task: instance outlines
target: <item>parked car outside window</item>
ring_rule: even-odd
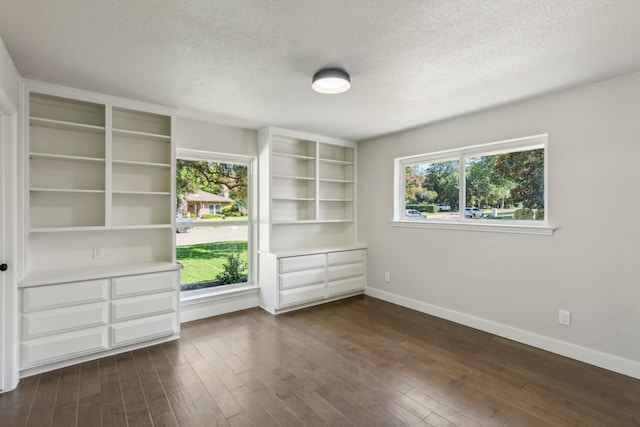
[[[405,210],[405,217],[412,217],[425,218],[425,215],[424,215],[420,212],[418,210],[412,209],[409,209]]]
[[[177,215],[176,222],[176,232],[179,233],[186,233],[193,225],[192,223],[193,219],[191,218],[185,218],[181,216],[183,215]]]
[[[465,210],[465,218],[470,218],[475,219],[480,218],[484,215],[483,211],[476,207],[466,207]]]

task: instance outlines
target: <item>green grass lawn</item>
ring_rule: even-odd
[[[247,241],[230,241],[226,242],[218,242],[176,247],[177,257],[177,261],[181,263],[183,267],[180,272],[180,284],[196,283],[213,280],[222,270],[223,263],[225,264],[227,255],[233,255],[239,253],[242,261],[247,262]]]

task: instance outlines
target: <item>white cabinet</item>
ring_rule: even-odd
[[[22,319],[22,336],[25,340],[47,335],[51,335],[75,329],[82,329],[93,326],[98,326],[107,325],[108,321],[108,308],[107,304],[101,303],[95,303],[57,309],[23,314]]]
[[[33,82],[26,82],[25,89],[24,199],[24,266],[19,283],[20,297],[21,369],[30,369],[45,366],[81,356],[96,355],[124,346],[137,345],[163,337],[178,337],[179,266],[175,258],[175,146],[174,142],[175,112],[168,108]]]
[[[112,279],[112,299],[110,303],[111,318],[110,331],[110,343],[113,348],[139,341],[178,333],[179,327],[177,315],[179,300],[179,278],[177,273],[161,273],[124,277]]]
[[[84,281],[53,286],[28,288],[23,290],[23,297],[22,312],[27,312],[44,310],[61,307],[70,306],[95,302],[106,301],[108,297],[108,280],[102,280]]]
[[[58,361],[66,358],[107,349],[108,297],[108,280],[95,280],[22,289],[21,296],[21,356],[21,369],[37,365]]]
[[[279,308],[285,308],[291,306],[298,305],[310,302],[319,301],[325,298],[326,292],[326,287],[324,283],[317,284],[294,289],[280,291],[279,296],[280,301]]]
[[[178,296],[175,292],[166,292],[166,293],[134,297],[111,302],[111,317],[112,323],[134,318],[147,316],[160,313],[173,312],[177,312]]]
[[[177,332],[177,315],[176,312],[158,316],[146,317],[132,321],[118,323],[111,326],[111,345],[115,347],[133,343],[152,338],[160,337],[173,334]]]
[[[331,297],[364,289],[364,270],[365,254],[364,250],[353,250],[349,251],[332,252],[327,254],[327,297]]]
[[[139,343],[161,337],[175,336],[179,330],[178,316],[179,286],[178,271],[137,275],[84,282],[67,283],[26,288],[22,289],[21,340],[21,369],[28,369],[80,356],[97,353],[125,345]]]
[[[323,283],[326,279],[326,268],[319,268],[321,269],[306,270],[289,273],[284,273],[281,268],[279,278],[280,289],[286,289],[310,285],[317,283]]]
[[[137,276],[123,277],[113,278],[112,294],[113,299],[160,292],[175,290],[176,286],[173,276],[163,273],[149,274]]]
[[[302,270],[316,268],[324,268],[326,265],[326,258],[325,254],[311,254],[313,255],[297,256],[292,256],[280,258],[279,262],[281,274],[291,271]]]
[[[272,312],[362,292],[364,288],[364,245],[358,244],[356,236],[356,153],[357,145],[353,142],[283,129],[269,127],[259,131],[259,246],[258,265],[262,307]]]
[[[365,249],[354,249],[316,253],[309,253],[302,255],[283,255],[261,254],[262,267],[267,266],[266,270],[275,272],[276,279],[273,283],[265,274],[265,282],[261,284],[262,297],[261,302],[262,307],[274,313],[298,306],[322,302],[332,299],[363,293],[365,282]],[[272,269],[267,267],[270,263],[276,266]]]
[[[105,325],[101,327],[91,328],[65,333],[57,334],[45,337],[23,341],[21,347],[21,369],[29,368],[55,362],[74,357],[102,351],[108,349],[108,344],[107,329]]]

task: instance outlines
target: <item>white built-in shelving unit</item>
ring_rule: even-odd
[[[263,307],[271,312],[323,301],[362,292],[364,285],[364,246],[356,242],[356,144],[352,142],[278,128],[268,127],[259,132],[260,155],[259,174],[259,248],[260,282]],[[357,264],[357,268],[341,279],[349,278],[350,286],[342,284],[340,292],[332,293],[330,274],[328,257],[334,260],[333,254],[345,252],[344,262]],[[291,287],[287,285],[287,272],[298,275],[308,268],[314,270],[323,269],[324,273],[316,271],[308,281],[302,280]],[[301,258],[291,257],[312,257],[315,261],[308,264]],[[301,261],[300,265],[291,269],[291,265],[298,265],[295,261]]]
[[[24,177],[25,187],[24,273],[19,285],[21,292],[21,366],[22,370],[63,363],[77,357],[102,354],[125,346],[140,345],[177,336],[179,326],[177,312],[179,293],[178,265],[175,259],[175,149],[172,135],[175,124],[175,113],[168,108],[33,82],[26,84]]]

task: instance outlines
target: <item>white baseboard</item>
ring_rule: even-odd
[[[365,295],[379,299],[418,311],[486,332],[583,362],[635,378],[640,379],[640,362],[623,358],[540,335],[466,314],[373,288],[365,288]]]
[[[180,314],[180,322],[182,323],[229,313],[259,306],[259,295],[257,287],[250,290],[242,290],[213,296],[181,301]]]

